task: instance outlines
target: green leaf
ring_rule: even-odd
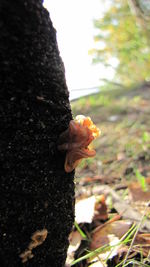
[[[148,191],[148,188],[145,177],[142,175],[141,174],[138,170],[135,170],[135,173],[138,180],[140,184],[142,189],[144,192]]]

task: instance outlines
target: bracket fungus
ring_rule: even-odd
[[[82,115],[78,115],[75,119],[70,121],[68,129],[66,130],[60,135],[58,143],[58,150],[62,151],[66,151],[66,156],[65,163],[64,167],[66,172],[70,172],[77,167],[77,166],[83,158],[94,157],[96,153],[96,151],[95,150],[90,148],[89,146],[92,141],[100,135],[100,131],[92,121],[90,117],[86,117]]]

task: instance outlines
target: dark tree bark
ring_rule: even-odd
[[[42,6],[42,0],[0,0],[0,118],[1,129],[0,138],[1,177],[0,184],[0,266],[12,267],[25,266],[47,267],[54,266],[59,267],[64,266],[68,244],[68,235],[71,230],[74,218],[74,186],[73,179],[74,173],[65,174],[64,167],[64,163],[65,155],[61,153],[57,150],[57,143],[59,136],[68,126],[69,122],[72,118],[64,72],[64,67],[58,51],[56,39],[56,33],[53,27],[48,13]],[[46,239],[39,246],[35,246],[32,250],[33,258],[23,263],[20,255],[26,251],[31,250],[31,239],[36,231],[42,231],[43,228],[48,232]]]

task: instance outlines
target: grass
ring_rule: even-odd
[[[79,226],[77,222],[75,220],[74,225],[82,237],[83,239],[87,240],[87,236],[86,235]]]
[[[131,93],[131,91],[127,90],[128,91],[116,90],[102,92],[95,95],[84,97],[71,103],[74,117],[79,114],[82,114],[86,116],[90,116],[94,122],[101,129],[102,133],[100,137],[94,143],[94,147],[97,152],[95,159],[88,159],[81,163],[81,164],[77,171],[78,178],[87,175],[87,170],[90,174],[96,175],[99,170],[105,176],[113,174],[117,172],[117,177],[129,178],[125,174],[127,166],[138,169],[141,167],[141,155],[145,154],[145,159],[150,166],[150,155],[149,151],[150,147],[150,119],[149,121],[150,113],[150,91],[146,101],[143,96],[144,91],[141,91],[141,95],[136,91]],[[119,161],[117,159],[119,154],[124,154],[124,159]],[[136,180],[136,176],[134,172],[130,175],[130,179]],[[98,166],[100,161],[103,166]],[[105,162],[111,162],[109,165]],[[150,173],[150,170],[146,171]]]
[[[102,132],[101,136],[94,142],[93,147],[97,152],[96,157],[84,160],[76,170],[76,176],[77,178],[76,185],[78,189],[78,183],[82,177],[88,176],[89,177],[98,176],[103,177],[105,182],[114,187],[118,184],[118,179],[120,184],[130,184],[132,181],[139,182],[143,191],[147,192],[147,184],[146,177],[150,177],[150,107],[150,89],[146,92],[142,89],[140,91],[124,91],[120,90],[105,92],[83,98],[72,102],[72,108],[74,117],[79,114],[90,116]],[[124,266],[150,266],[150,259],[143,257],[142,252],[139,262],[136,258],[129,259],[131,248],[136,248],[134,244],[134,240],[139,230],[138,226],[134,226],[128,232],[116,245],[110,246],[109,244],[99,248],[94,251],[85,251],[85,254],[72,262],[71,266],[96,256],[102,253],[110,252],[109,256],[118,246],[129,245],[126,258],[115,267]],[[128,186],[121,194],[122,199],[128,198],[129,192]],[[76,227],[85,240],[86,236],[77,224]],[[109,209],[113,208],[113,204],[110,199]],[[144,217],[140,219],[142,221]]]
[[[125,258],[116,265],[116,267],[123,266],[121,267],[129,266],[131,263],[133,267],[134,266],[142,266],[146,267],[149,266],[146,262],[150,263],[150,259],[146,258],[145,260],[141,252],[141,257],[140,261],[138,261],[134,259],[128,259],[131,252],[131,251],[134,247],[135,240],[140,229],[142,225],[145,218],[145,215],[147,211],[148,206],[149,202],[146,207],[143,215],[138,225],[134,224],[133,224],[127,232],[115,245],[111,245],[107,244],[101,247],[87,253],[83,256],[75,260],[71,263],[71,266],[75,266],[74,265],[85,260],[91,259],[97,257],[100,261],[100,255],[109,252],[104,262],[107,263],[113,252],[115,250],[121,246],[128,245],[129,247],[126,254]],[[86,235],[83,232],[80,228],[76,222],[75,225],[75,226],[79,232],[83,237],[87,239]]]
[[[146,180],[146,178],[142,175],[141,174],[138,170],[135,169],[134,171],[137,178],[140,184],[142,189],[144,192],[148,191],[148,186]]]
[[[89,252],[83,256],[75,260],[71,263],[71,267],[72,266],[86,259],[89,259],[99,255],[101,253],[105,253],[106,251],[110,251],[111,249],[110,255],[109,253],[109,257],[112,252],[112,248],[113,249],[121,245],[127,244],[128,243],[132,241],[131,237],[132,237],[135,232],[136,232],[137,228],[134,223],[128,231],[117,244],[111,246],[109,245],[105,245],[93,251]],[[107,262],[108,258],[108,256],[106,260]]]

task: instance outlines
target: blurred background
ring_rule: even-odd
[[[96,157],[83,160],[76,172],[78,179],[88,176],[92,177],[98,175],[108,182],[118,182],[118,178],[122,184],[127,179],[137,179],[136,175],[139,171],[144,177],[150,176],[150,67],[150,0],[61,0],[45,0],[44,5],[49,10],[52,21],[57,31],[57,36],[60,53],[65,65],[67,86],[70,92],[70,97],[73,117],[79,114],[90,116],[101,130],[101,137],[95,140],[94,147],[97,152]]]
[[[150,78],[149,68],[150,62],[150,49],[149,44],[150,36],[150,1],[146,0],[124,0],[120,1],[116,0],[61,0],[45,0],[44,4],[50,13],[50,16],[57,31],[57,36],[60,53],[65,65],[66,73],[66,78],[71,100],[87,94],[94,93],[105,87],[112,89],[112,87],[117,86],[129,87],[144,82],[148,82]]]
[[[83,160],[76,170],[76,185],[80,192],[81,186],[83,180],[87,178],[94,183],[98,181],[109,184],[125,184],[129,181],[138,181],[140,176],[146,185],[147,177],[150,177],[150,61],[150,0],[60,0],[45,0],[44,5],[49,10],[52,21],[57,31],[57,36],[60,53],[65,65],[66,73],[66,79],[69,90],[73,117],[79,114],[92,117],[91,118],[101,130],[101,137],[94,141],[93,146],[97,153],[95,157]]]
[[[73,117],[79,114],[89,116],[101,131],[100,137],[95,140],[92,146],[97,152],[95,157],[84,159],[76,169],[75,175],[76,187],[76,205],[81,204],[80,208],[76,209],[76,220],[82,231],[76,226],[78,230],[72,233],[73,247],[78,235],[78,245],[72,253],[68,254],[67,263],[78,267],[123,266],[150,266],[150,206],[144,211],[150,199],[150,0],[49,0],[45,0],[45,7],[49,10],[52,21],[57,31],[57,36],[60,53],[65,65],[67,86],[69,90]],[[110,252],[116,241],[116,234],[122,228],[127,235],[126,223],[123,219],[128,219],[130,223],[137,222],[142,222],[143,215],[146,219],[148,239],[143,240],[143,248],[140,239],[135,242],[137,244],[133,254],[128,252],[123,264],[119,247],[115,246],[115,257],[111,256]],[[106,244],[110,256],[104,251],[98,255],[96,260],[91,257],[91,253],[87,256],[87,252],[101,247]],[[126,247],[126,251],[130,251],[131,246],[130,241]],[[130,253],[130,265],[125,264]],[[84,242],[90,235],[89,246]],[[115,234],[113,230],[114,224],[111,218],[115,221]],[[102,226],[104,231],[96,231]],[[85,201],[84,209],[81,200]],[[108,236],[113,234],[112,241]],[[98,204],[93,204],[93,198]],[[125,249],[123,243],[121,248]],[[81,259],[85,255],[85,260]],[[78,261],[80,265],[75,265]]]

